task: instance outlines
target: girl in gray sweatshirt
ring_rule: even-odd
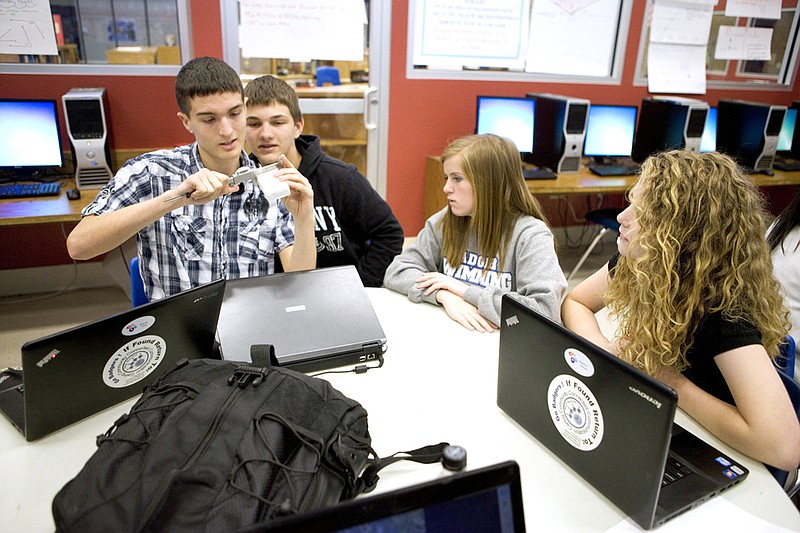
[[[405,294],[414,302],[426,302],[442,305],[451,318],[471,330],[489,332],[499,325],[502,294],[511,293],[531,307],[560,323],[560,304],[567,284],[556,254],[554,238],[537,201],[529,192],[522,176],[518,149],[510,140],[489,134],[463,137],[450,144],[441,156],[445,180],[443,189],[449,205],[428,219],[414,243],[394,259],[386,272],[384,283],[386,287]]]

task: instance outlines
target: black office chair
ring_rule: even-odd
[[[622,209],[616,208],[608,208],[606,209],[599,209],[590,211],[585,215],[585,219],[601,226],[599,231],[567,277],[568,284],[581,267],[589,255],[600,240],[609,230],[619,234],[620,225],[616,218],[622,211]]]

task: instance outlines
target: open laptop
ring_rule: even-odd
[[[0,409],[23,434],[28,442],[37,439],[137,395],[180,359],[210,357],[214,354],[215,330],[224,292],[225,280],[218,280],[133,309],[25,343],[21,349],[22,370],[9,369],[0,374]]]
[[[497,403],[507,414],[643,528],[650,529],[718,494],[747,477],[747,468],[673,423],[678,397],[673,390],[505,294],[502,301]]]
[[[386,348],[386,338],[355,266],[349,265],[304,271],[274,274],[266,276],[229,280],[227,284],[218,327],[218,334],[224,360],[250,361],[250,347],[255,344],[273,344],[278,365],[302,372],[308,372],[376,360],[381,361]]]
[[[301,514],[248,528],[243,531],[279,533],[315,531],[320,533],[343,532],[419,531],[434,533],[461,531],[480,531],[484,533],[520,533],[525,531],[524,517],[519,468],[516,462],[508,461],[483,468],[438,478],[432,481],[343,503],[320,510]]]

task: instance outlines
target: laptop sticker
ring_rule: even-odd
[[[564,440],[577,449],[583,451],[591,451],[598,447],[602,441],[604,432],[604,425],[602,412],[596,398],[589,388],[581,380],[570,375],[562,374],[554,378],[549,385],[547,397],[550,416],[556,428]]]
[[[594,373],[594,367],[590,359],[585,354],[578,350],[573,348],[567,348],[564,353],[564,356],[567,363],[575,372],[584,377],[591,377]]]
[[[131,336],[140,334],[150,328],[155,322],[155,317],[147,315],[148,316],[143,316],[131,321],[123,327],[121,333],[126,336]]]
[[[147,335],[132,340],[116,351],[106,364],[103,373],[103,380],[106,385],[113,388],[123,388],[135,384],[150,375],[162,361],[166,353],[166,343],[162,337],[154,335]]]

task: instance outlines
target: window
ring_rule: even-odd
[[[591,2],[579,2],[560,0],[498,0],[491,2],[454,2],[447,0],[413,0],[409,5],[409,34],[407,74],[409,78],[446,79],[471,79],[517,81],[542,81],[600,83],[620,81],[632,4],[631,0],[598,0]]]
[[[0,71],[45,73],[54,72],[87,72],[87,66],[114,65],[111,70],[117,73],[121,65],[140,73],[143,68],[158,71],[158,67],[173,75],[189,50],[186,0],[50,0],[50,13],[38,12],[36,24],[46,25],[50,16],[53,24],[46,28],[54,32],[58,55],[37,54],[35,47],[30,54],[10,52],[39,44],[26,41],[24,28],[15,28],[13,22],[24,8],[23,3],[0,3],[0,23],[6,24],[7,35],[19,35],[15,46],[4,46],[0,55]],[[90,73],[106,73],[93,67]],[[44,36],[45,42],[51,36]],[[28,7],[36,3],[28,2]]]

